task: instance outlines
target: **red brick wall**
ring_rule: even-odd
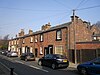
[[[91,43],[88,43],[84,44],[77,44],[76,47],[78,50],[85,49],[100,49],[100,43],[95,43],[97,44]]]
[[[76,23],[74,23],[74,24],[73,26],[73,22],[72,23],[69,27],[69,37],[70,43],[69,41],[70,47],[70,49],[74,49],[74,29],[75,27],[74,27],[75,24],[76,25],[76,34],[75,33],[76,37],[76,42],[83,42],[92,41],[92,36],[93,32],[98,33],[99,33],[99,32],[96,27],[92,27],[91,29],[87,27],[87,24],[85,23],[80,19],[78,19]]]
[[[62,45],[65,52],[67,50],[66,47],[66,33],[67,35],[66,30],[68,29],[65,28],[60,30],[62,31],[62,40],[60,41],[56,41],[56,30],[44,33],[43,32],[44,39],[43,37],[43,42],[40,42],[40,34],[36,36],[38,36],[38,41],[39,42],[35,43],[35,48],[39,49],[38,50],[39,53],[40,47],[42,47],[43,48],[43,52],[44,54],[44,47],[48,47],[48,45],[53,45],[53,53],[55,53],[55,46]],[[44,55],[39,55],[38,53],[39,57],[42,57]]]

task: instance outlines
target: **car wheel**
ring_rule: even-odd
[[[38,65],[42,66],[42,62],[40,61],[38,61]]]
[[[81,70],[81,74],[83,75],[87,75],[87,72],[85,68],[82,68]]]
[[[56,69],[56,67],[57,69],[56,64],[52,63],[54,64],[51,65],[52,69]]]

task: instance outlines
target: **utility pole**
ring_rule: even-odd
[[[74,57],[75,60],[75,64],[77,64],[77,57],[76,44],[76,24],[75,13],[75,9],[73,9],[73,24],[74,36],[74,55],[75,59]]]

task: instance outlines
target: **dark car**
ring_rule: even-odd
[[[97,58],[91,61],[86,62],[82,64],[79,64],[77,67],[78,71],[82,74],[80,75],[89,75],[87,74],[92,75],[100,75],[100,58]]]
[[[7,51],[2,51],[1,53],[2,55],[6,55],[7,53]]]
[[[66,69],[69,65],[69,62],[67,58],[65,58],[67,57],[59,54],[48,54],[38,60],[38,65],[42,65],[49,66],[53,69],[55,69],[59,67],[66,67]]]
[[[1,54],[6,56],[10,51],[6,50],[4,51],[2,51]]]
[[[31,60],[35,60],[34,54],[32,53],[22,53],[22,55],[20,57],[21,60],[26,60],[24,61]]]

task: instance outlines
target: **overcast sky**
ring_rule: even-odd
[[[34,32],[40,30],[42,25],[46,24],[46,23],[50,22],[52,26],[56,26],[56,25],[65,23],[70,21],[70,17],[72,14],[72,10],[75,9],[83,9],[81,10],[76,10],[76,15],[80,17],[83,21],[84,20],[91,22],[93,24],[97,22],[98,21],[100,21],[100,0],[0,0],[0,37],[2,37],[8,34],[11,35],[8,37],[12,38],[10,37],[16,37],[14,36],[20,32],[20,29],[24,29],[25,33],[27,34],[29,29],[32,29]],[[82,10],[84,9],[82,8],[88,8],[86,9]]]

